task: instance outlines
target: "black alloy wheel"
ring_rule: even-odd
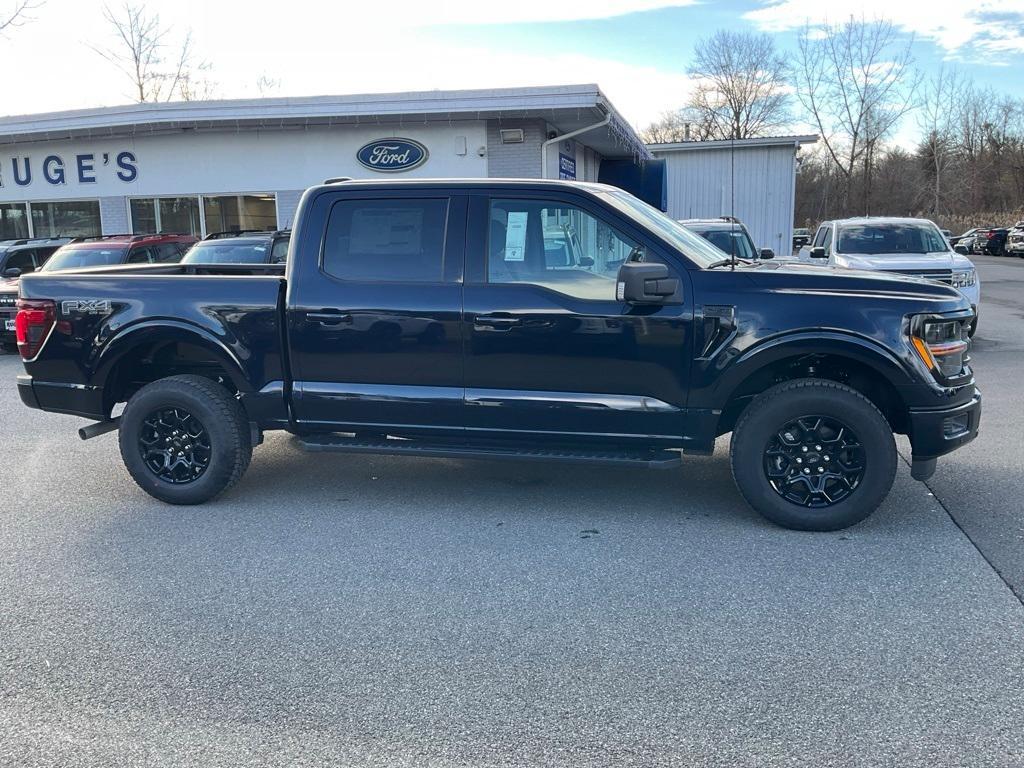
[[[196,482],[210,465],[212,451],[209,434],[203,424],[191,412],[179,407],[171,407],[155,410],[145,418],[138,439],[138,446],[146,467],[162,481],[176,485]]]
[[[784,499],[799,506],[811,508],[829,507],[849,497],[861,485],[866,469],[866,457],[863,445],[850,427],[834,417],[807,415],[788,421],[769,440],[764,450],[763,462],[765,475],[773,489]]]

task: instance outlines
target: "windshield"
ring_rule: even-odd
[[[604,198],[616,208],[631,218],[638,219],[644,224],[649,227],[699,266],[706,267],[723,259],[723,253],[707,241],[689,230],[660,211],[626,192],[613,191],[601,193]]]
[[[40,271],[55,271],[59,270],[120,264],[123,260],[127,249],[123,246],[98,247],[94,246],[66,246],[61,248],[42,266]]]
[[[749,259],[756,259],[752,241],[746,231],[738,227],[733,230],[720,229],[708,230],[693,229],[696,233],[710,242],[727,256],[732,256],[735,249],[735,254],[738,258]]]
[[[859,223],[839,226],[838,241],[836,249],[837,253],[856,255],[880,255],[925,254],[949,251],[949,245],[934,225],[925,223]]]
[[[232,263],[241,264],[266,263],[268,241],[246,241],[240,242],[234,241],[214,240],[199,243],[189,250],[183,258],[181,263],[204,264]]]

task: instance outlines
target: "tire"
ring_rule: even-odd
[[[164,502],[183,505],[201,504],[228,489],[241,478],[250,463],[252,452],[250,431],[244,410],[238,400],[220,384],[197,375],[179,375],[158,380],[143,387],[129,400],[122,415],[119,431],[119,444],[124,464],[135,481],[146,493]],[[153,466],[163,463],[162,475]]]
[[[742,413],[732,435],[730,453],[733,476],[741,494],[754,510],[781,527],[807,531],[833,531],[849,527],[867,518],[886,497],[894,481],[898,456],[891,427],[876,406],[856,390],[837,382],[818,379],[800,379],[781,383],[758,396]],[[816,483],[823,493],[811,492]],[[776,475],[773,486],[769,471]]]

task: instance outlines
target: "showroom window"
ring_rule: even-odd
[[[34,237],[85,236],[96,236],[102,234],[99,200],[78,200],[73,201],[35,202],[29,204],[31,213],[32,233]]]
[[[29,227],[26,203],[1,203],[0,208],[0,240],[29,238]]]
[[[136,198],[129,201],[132,226],[132,232],[137,234],[162,233],[189,234],[199,236],[202,232],[199,197],[168,197],[166,198]]]
[[[276,197],[272,194],[246,194],[248,195],[203,196],[206,233],[246,230],[277,230],[277,222]]]

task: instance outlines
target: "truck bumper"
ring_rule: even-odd
[[[934,472],[937,457],[953,451],[972,441],[978,434],[981,415],[981,393],[976,388],[972,399],[968,402],[951,408],[937,409],[911,409],[909,413],[910,423],[910,438],[912,449],[912,477],[919,480],[927,480]]]
[[[41,382],[26,374],[19,374],[17,378],[18,391],[22,401],[27,407],[53,412],[86,417],[92,419],[105,419],[108,415],[104,412],[102,388],[84,385],[46,382]]]

